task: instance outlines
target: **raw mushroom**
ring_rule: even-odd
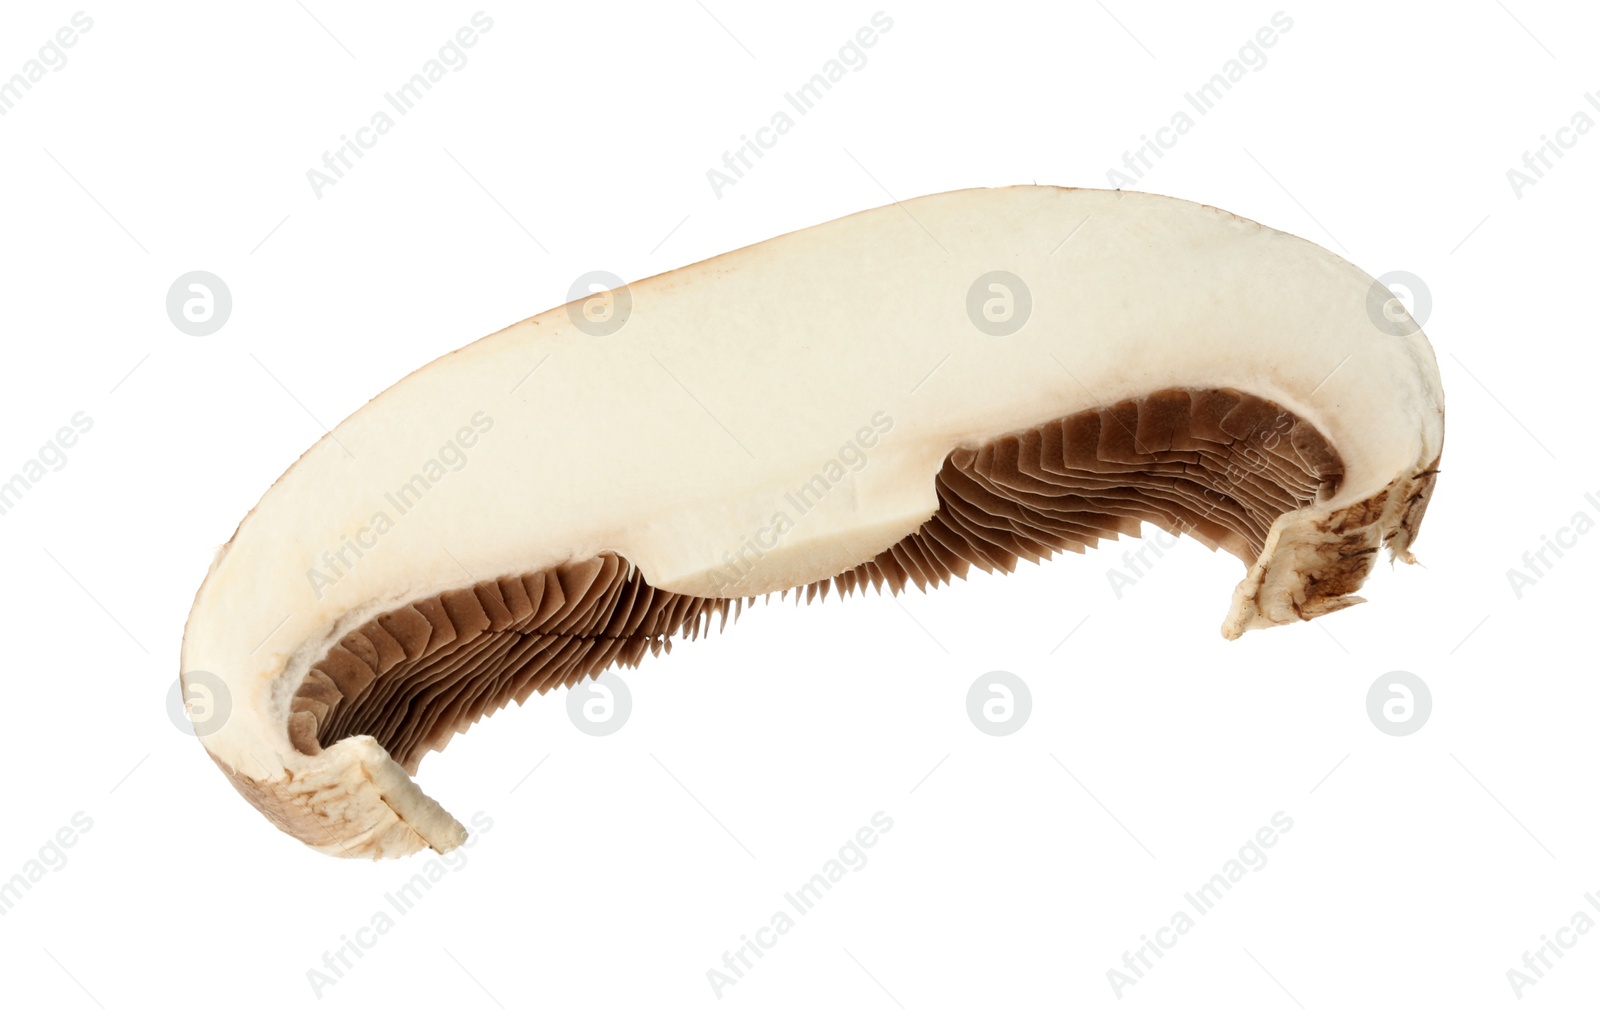
[[[313,446],[272,486],[216,557],[188,619],[181,662],[185,684],[219,682],[232,713],[200,738],[234,786],[283,830],[328,854],[378,858],[461,845],[466,830],[411,780],[421,758],[492,710],[663,650],[771,592],[920,588],[1133,534],[1143,521],[1237,555],[1249,570],[1234,592],[1222,634],[1313,618],[1351,604],[1381,545],[1406,562],[1438,471],[1444,402],[1434,356],[1420,328],[1374,279],[1322,247],[1207,206],[1135,193],[1016,186],[941,194],[851,215],[547,311],[441,358],[387,389]]]

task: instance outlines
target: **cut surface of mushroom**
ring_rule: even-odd
[[[1316,617],[1350,605],[1383,546],[1406,562],[1436,479],[1443,437],[1443,396],[1428,340],[1373,279],[1323,248],[1206,206],[1134,193],[1020,187],[941,194],[854,215],[739,250],[530,318],[418,370],[357,411],[289,468],[220,551],[197,597],[184,638],[183,673],[219,676],[232,697],[232,716],[201,740],[235,787],[282,829],[330,855],[388,857],[461,844],[465,829],[411,780],[421,760],[486,714],[722,626],[757,598],[935,587],[972,570],[1000,571],[1155,526],[1238,556],[1246,569],[1223,622],[1223,635]]]

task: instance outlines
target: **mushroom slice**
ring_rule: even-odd
[[[216,557],[187,622],[181,665],[186,685],[209,674],[228,690],[232,715],[201,740],[236,788],[283,830],[333,856],[387,857],[462,844],[465,829],[411,780],[420,760],[485,714],[693,638],[774,591],[803,597],[930,585],[1136,534],[1144,521],[1238,555],[1247,569],[1221,627],[1224,635],[1312,618],[1351,604],[1381,545],[1406,562],[1435,481],[1443,437],[1443,397],[1434,356],[1420,328],[1373,278],[1319,246],[1212,208],[1162,196],[1018,186],[933,195],[811,227],[540,314],[437,360],[383,392],[314,445],[272,486]]]

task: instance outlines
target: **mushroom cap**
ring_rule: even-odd
[[[550,619],[615,621],[601,596],[650,597],[668,632],[740,601],[801,586],[847,585],[899,545],[940,539],[935,520],[998,494],[1039,495],[1018,476],[971,475],[1055,423],[1129,433],[1127,501],[1084,540],[1052,527],[1035,554],[1136,530],[1141,516],[1238,553],[1248,566],[1222,624],[1227,637],[1348,606],[1381,544],[1406,562],[1433,485],[1443,441],[1443,394],[1433,353],[1421,330],[1373,278],[1322,247],[1211,207],[1161,196],[1025,185],[944,193],[862,212],[630,284],[621,328],[590,325],[591,298],[549,310],[437,359],[381,393],[316,443],[270,488],[214,559],[186,625],[181,674],[218,676],[233,699],[230,719],[200,740],[238,789],[283,829],[329,854],[380,858],[461,844],[465,829],[409,778],[420,751],[398,760],[371,731],[307,741],[334,723],[332,712],[461,637],[449,600],[491,582],[503,603],[510,582],[561,586],[605,557],[617,559]],[[1177,391],[1199,417],[1218,394],[1290,417],[1275,463],[1191,487],[1244,503],[1239,519],[1209,524],[1173,510],[1184,461],[1172,444],[1145,444],[1140,410]],[[383,660],[369,635],[364,667],[334,656],[343,640],[428,600],[443,614],[405,655]],[[961,548],[960,537],[906,556],[920,583],[1002,556]],[[501,689],[411,741],[425,752],[517,693]],[[1066,481],[1057,496],[1079,501],[1087,485]],[[372,724],[412,716],[373,709]],[[968,545],[990,538],[972,517]],[[619,644],[606,661],[638,659]],[[776,513],[793,520],[773,534]]]

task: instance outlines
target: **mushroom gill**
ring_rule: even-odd
[[[1169,389],[1102,409],[1084,411],[950,453],[936,478],[939,509],[919,528],[860,565],[794,589],[798,601],[886,586],[896,594],[912,584],[925,591],[971,569],[1012,571],[1019,558],[1037,562],[1064,550],[1080,553],[1104,539],[1138,535],[1143,521],[1255,562],[1277,517],[1337,493],[1343,470],[1338,454],[1315,428],[1267,400],[1234,390]],[[390,609],[344,635],[311,668],[295,695],[286,729],[296,749],[310,757],[345,736],[371,736],[411,775],[425,755],[494,710],[619,666],[636,667],[645,654],[670,650],[672,636],[697,637],[718,617],[722,626],[758,597],[714,598],[657,590],[626,559],[610,551],[532,572],[483,580]],[[1301,605],[1326,608],[1354,601],[1340,595],[1363,580],[1377,550],[1367,523],[1352,530],[1349,546]]]

